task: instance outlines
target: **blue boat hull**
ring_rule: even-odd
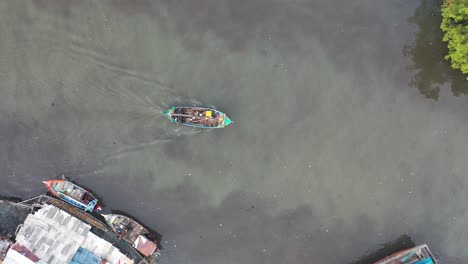
[[[83,210],[91,212],[94,210],[98,211],[102,209],[98,204],[98,200],[89,192],[78,186],[70,182],[62,180],[50,180],[43,182],[49,191],[55,196],[62,200]]]

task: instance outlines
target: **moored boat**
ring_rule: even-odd
[[[438,263],[436,259],[426,244],[424,244],[397,252],[378,261],[373,264],[436,264]]]
[[[173,107],[169,109],[162,112],[171,122],[179,123],[184,125],[201,128],[223,128],[228,125],[234,122],[228,118],[226,114],[222,113],[222,112],[211,108],[197,107],[177,107],[173,106]]]
[[[136,249],[143,255],[147,257],[151,255],[159,255],[159,250],[156,241],[151,233],[144,227],[132,218],[123,215],[117,214],[102,214],[106,221],[115,233],[122,239],[131,245]]]
[[[79,208],[89,212],[95,211],[99,211],[102,209],[97,200],[92,193],[73,183],[69,181],[63,180],[51,180],[47,181],[42,181],[51,194],[59,198],[64,201],[69,203]]]

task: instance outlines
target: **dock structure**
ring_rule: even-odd
[[[16,244],[21,246],[31,252],[32,258],[38,258],[44,263],[53,264],[74,263],[72,259],[85,256],[90,256],[94,258],[97,264],[104,260],[109,263],[116,263],[135,264],[134,260],[128,257],[111,243],[95,235],[91,230],[91,226],[61,209],[51,204],[47,204],[37,211],[28,215],[25,221],[19,230],[16,236]],[[19,255],[12,253],[11,259],[17,259]],[[9,259],[7,254],[5,262]],[[86,262],[91,264],[92,262]]]
[[[126,242],[120,239],[105,222],[104,218],[100,219],[101,215],[88,213],[63,201],[47,195],[40,195],[24,201],[0,200],[0,234],[16,242],[8,251],[4,264],[9,263],[29,263],[30,260],[38,258],[45,263],[57,264],[66,263],[81,263],[77,259],[87,259],[84,263],[95,263],[89,259],[94,259],[100,263],[155,264],[156,260],[155,256],[145,257],[138,253],[136,249]]]
[[[91,225],[96,228],[100,229],[102,231],[106,232],[110,232],[111,230],[108,225],[105,224],[90,214],[87,213],[80,209],[75,207],[72,205],[65,202],[49,196],[46,196],[47,202],[63,210],[77,218]]]
[[[56,198],[46,195],[41,195],[25,200],[16,204],[19,206],[30,207],[42,207],[46,204],[51,204],[63,210],[77,218],[104,232],[110,232],[111,230],[109,226],[102,221],[98,219],[92,215],[68,203]]]

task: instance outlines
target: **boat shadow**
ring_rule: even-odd
[[[24,200],[18,197],[10,196],[0,196],[0,201],[5,201],[9,202],[18,203]]]
[[[374,251],[369,252],[369,253],[358,260],[357,260],[348,264],[366,264],[373,263],[386,257],[396,252],[410,248],[415,246],[415,244],[407,234],[403,234],[394,240],[381,245],[381,248]]]

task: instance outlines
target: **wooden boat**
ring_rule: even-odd
[[[217,110],[209,108],[197,107],[177,107],[173,106],[173,107],[167,110],[162,112],[171,122],[179,123],[185,125],[200,128],[223,128],[233,122],[227,116],[227,115]]]
[[[47,181],[42,181],[51,194],[59,198],[64,201],[69,203],[79,208],[89,212],[102,210],[101,206],[98,204],[98,200],[94,197],[92,193],[71,182],[64,180],[51,180]]]
[[[113,230],[118,236],[136,249],[142,254],[147,257],[153,254],[159,255],[159,250],[157,244],[154,239],[152,240],[153,235],[144,227],[136,221],[129,217],[123,215],[117,214],[102,214],[106,221]]]
[[[375,264],[436,264],[438,263],[434,256],[427,245],[425,244],[403,250],[398,252],[384,258],[374,263]]]

